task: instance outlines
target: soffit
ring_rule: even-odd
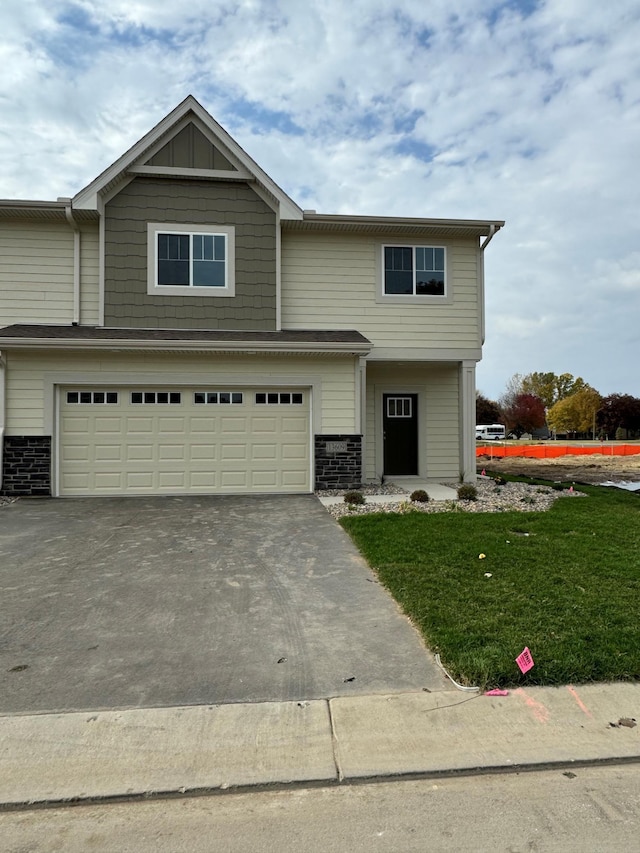
[[[282,220],[282,228],[286,231],[305,231],[374,234],[389,234],[424,235],[457,238],[479,238],[489,235],[492,225],[497,230],[504,226],[504,221],[491,221],[432,219],[391,217],[337,216],[316,214],[312,215],[305,214],[304,219],[300,221]]]

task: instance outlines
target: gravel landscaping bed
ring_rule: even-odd
[[[414,511],[430,513],[445,512],[473,512],[478,513],[516,511],[524,512],[545,511],[560,497],[585,497],[584,493],[568,489],[557,490],[551,487],[514,482],[498,485],[492,480],[479,480],[476,484],[477,492],[477,500],[435,501],[431,500],[425,503],[411,502],[407,492],[407,500],[402,502],[367,504],[352,506],[342,503],[327,507],[328,512],[335,518],[379,512],[410,512]],[[378,494],[397,494],[404,491],[396,487],[391,491],[381,491],[376,485],[358,490],[365,495]],[[322,495],[342,495],[344,491],[333,490],[316,493]],[[456,491],[459,483],[444,483]]]

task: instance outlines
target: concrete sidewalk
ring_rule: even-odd
[[[640,761],[640,728],[617,724],[620,719],[640,718],[640,684],[621,683],[574,687],[516,689],[503,698],[452,691],[345,697],[323,700],[0,717],[0,803],[6,807],[28,804],[193,792],[272,784],[337,782],[418,774],[496,771],[611,761]]]

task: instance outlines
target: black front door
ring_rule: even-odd
[[[384,475],[416,475],[418,471],[418,432],[417,409],[417,394],[383,394],[383,433]]]

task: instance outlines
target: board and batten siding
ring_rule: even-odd
[[[35,351],[10,351],[7,356],[6,435],[46,435],[45,422],[50,413],[45,413],[45,374],[54,377],[59,384],[81,384],[80,376],[105,388],[104,381],[112,378],[112,385],[133,384],[143,385],[151,379],[165,387],[200,385],[215,388],[217,382],[237,381],[237,386],[276,385],[284,376],[304,386],[319,381],[322,400],[313,399],[312,406],[322,405],[314,420],[320,433],[328,434],[352,434],[355,430],[355,367],[353,357],[281,356],[265,354],[261,356],[198,355],[162,353],[130,354],[86,352],[78,353],[43,354]]]
[[[296,232],[284,231],[282,241],[282,328],[356,328],[378,347],[409,348],[479,348],[481,332],[478,275],[478,248],[473,240],[440,240],[401,237],[390,235],[380,238],[371,236]],[[377,260],[382,244],[444,244],[447,248],[453,301],[440,304],[431,300],[422,305],[413,300],[405,305],[377,300],[379,268]]]
[[[276,330],[276,214],[247,184],[235,182],[136,178],[105,205],[105,326],[150,328]],[[201,226],[233,226],[235,230],[235,295],[231,297],[217,296],[161,296],[147,294],[147,226],[149,222]]]
[[[459,371],[457,366],[405,366],[400,369],[397,365],[372,362],[367,367],[366,439],[364,464],[365,476],[368,481],[379,481],[383,472],[379,469],[382,456],[382,429],[382,393],[417,393],[419,397],[418,407],[419,455],[420,475],[434,481],[458,480],[460,472],[459,445]]]
[[[65,223],[28,222],[24,221],[3,221],[0,225],[0,321],[3,326],[16,323],[29,324],[71,324],[73,317],[74,294],[73,289],[74,242],[72,229]]]

